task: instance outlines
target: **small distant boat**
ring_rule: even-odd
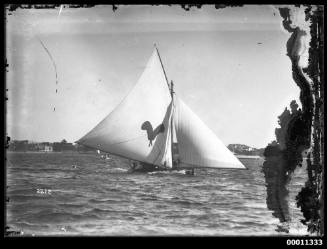
[[[107,154],[99,156],[103,159],[104,159],[108,160],[112,158]]]
[[[224,168],[247,169],[203,122],[180,98],[174,91],[173,82],[169,83],[156,45],[142,75],[133,89],[113,111],[94,128],[76,143],[132,160],[131,170],[143,172],[166,170],[185,169],[188,173],[194,174],[194,168]]]

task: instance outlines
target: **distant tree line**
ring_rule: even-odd
[[[264,148],[260,148],[260,149],[255,148],[242,144],[230,144],[227,146],[229,150],[235,154],[240,155],[250,155],[259,156],[263,156]]]
[[[9,139],[7,149],[9,151],[15,151],[26,152],[30,151],[51,152],[65,152],[74,151],[82,153],[87,152],[95,152],[95,150],[91,148],[82,145],[70,143],[64,139],[60,142],[34,142],[27,140],[14,140],[10,141]]]

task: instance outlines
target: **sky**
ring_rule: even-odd
[[[228,7],[220,10],[208,5],[186,11],[177,5],[163,6],[120,6],[114,13],[111,6],[97,6],[90,8],[64,8],[48,9],[19,9],[6,15],[6,56],[9,66],[6,81],[7,94],[6,119],[7,134],[11,139],[54,142],[65,139],[69,142],[77,141],[109,114],[131,90],[142,73],[156,43],[169,81],[173,80],[177,94],[207,125],[225,144],[240,143],[259,148],[264,147],[275,138],[274,131],[278,127],[277,118],[294,98],[299,103],[299,90],[292,78],[290,58],[286,56],[286,43],[290,35],[281,27],[282,19],[274,6],[261,6]],[[41,40],[50,53],[56,66],[58,83],[53,62],[39,41]]]

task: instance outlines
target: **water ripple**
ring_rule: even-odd
[[[250,169],[246,171],[232,170],[196,169],[195,176],[186,175],[184,171],[160,172],[144,174],[136,174],[128,172],[128,161],[114,157],[110,160],[104,160],[94,154],[60,153],[10,153],[7,168],[7,194],[10,200],[7,204],[7,221],[8,225],[31,234],[44,235],[149,235],[276,235],[276,226],[278,222],[266,206],[266,189],[260,164],[256,161],[245,159],[244,164]],[[305,181],[305,169],[296,173],[291,184],[290,193],[293,197]],[[304,231],[299,221],[302,213],[296,207],[293,200],[291,207],[293,217],[292,232]],[[36,189],[44,189],[51,190],[51,195],[38,194]]]

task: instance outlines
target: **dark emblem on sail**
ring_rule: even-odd
[[[145,131],[146,129],[149,142],[149,146],[152,146],[152,142],[156,137],[159,133],[163,133],[165,129],[164,124],[160,124],[154,131],[152,125],[149,121],[146,121],[142,124],[141,129]]]

